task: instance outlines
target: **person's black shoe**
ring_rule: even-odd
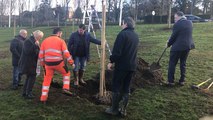
[[[62,93],[69,96],[73,96],[73,93],[70,91],[66,89],[64,89],[63,88]]]
[[[21,83],[19,83],[18,86],[23,86],[23,84]]]
[[[24,97],[27,99],[34,99],[36,97],[31,93],[29,94],[28,94]]]

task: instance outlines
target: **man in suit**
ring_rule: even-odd
[[[186,61],[190,50],[195,48],[194,43],[192,38],[192,34],[193,26],[191,21],[186,20],[186,19],[183,12],[179,11],[174,15],[175,23],[175,25],[174,23],[172,34],[170,38],[167,43],[167,46],[165,47],[169,47],[172,46],[170,50],[170,55],[168,73],[168,86],[174,86],[174,79],[175,69],[178,62],[180,59],[180,69],[181,73],[180,74],[179,85],[183,86],[185,82],[186,65]]]

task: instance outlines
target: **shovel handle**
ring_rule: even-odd
[[[208,86],[207,90],[208,89],[213,85],[213,82],[210,82],[212,83]]]
[[[162,53],[160,57],[157,62],[158,65],[160,61],[165,52],[167,48],[167,46]]]
[[[210,78],[205,81],[197,85],[198,87],[204,84],[210,80],[212,79]]]

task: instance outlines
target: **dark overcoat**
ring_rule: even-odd
[[[14,36],[16,37],[11,41],[10,46],[10,50],[12,54],[12,65],[14,66],[18,66],[18,63],[20,59],[22,51],[22,49],[24,42],[25,38],[20,35],[16,35],[18,36]]]
[[[35,40],[34,36],[31,36],[30,38],[25,41],[23,47],[21,57],[19,63],[19,67],[20,73],[25,74],[36,74],[36,71],[38,56],[40,48],[39,46],[35,44]]]

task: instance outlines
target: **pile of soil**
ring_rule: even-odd
[[[100,77],[100,73],[99,73],[95,76],[93,80],[88,80],[86,81],[86,85],[81,85],[77,88],[74,86],[71,87],[76,96],[78,96],[82,98],[85,98],[92,102],[96,104],[110,104],[111,102],[111,87],[112,83],[111,83],[113,75],[113,71],[107,70],[105,72],[105,87],[107,91],[105,92],[106,96],[104,97],[100,97],[98,93],[99,91],[99,85]],[[141,88],[145,86],[156,85],[161,84],[163,80],[162,73],[162,72],[159,66],[156,66],[159,68],[156,68],[150,69],[149,63],[148,63],[141,58],[138,58],[138,64],[137,69],[132,79],[131,87],[131,92],[132,92],[136,89]],[[56,88],[60,88],[63,86],[53,82],[51,86]]]

